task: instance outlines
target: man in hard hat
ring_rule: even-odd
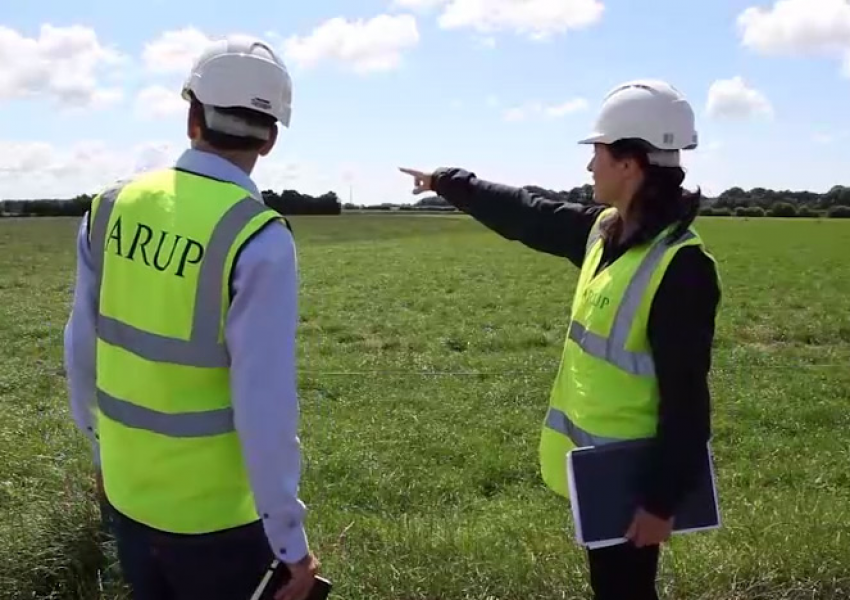
[[[250,175],[259,157],[269,155],[278,137],[277,122],[288,128],[291,114],[291,79],[284,64],[265,43],[248,38],[234,37],[212,43],[194,65],[181,93],[188,105],[187,133],[192,145],[172,167],[138,175],[98,194],[81,225],[77,241],[78,264],[74,303],[65,334],[66,362],[74,420],[93,443],[99,486],[109,507],[122,570],[137,599],[248,599],[275,557],[288,565],[293,577],[277,596],[281,600],[302,600],[310,590],[318,564],[309,549],[304,527],[305,506],[298,498],[300,471],[299,412],[296,391],[297,262],[293,238],[286,220],[266,206]]]
[[[708,381],[720,287],[715,261],[692,224],[700,208],[700,194],[682,189],[681,151],[696,148],[698,140],[693,109],[681,92],[663,81],[643,80],[622,83],[607,95],[591,135],[579,142],[594,146],[588,169],[593,174],[595,204],[585,205],[546,198],[529,190],[486,181],[461,168],[441,169],[431,173],[401,169],[414,178],[414,194],[431,190],[509,240],[516,240],[533,249],[565,258],[580,268],[561,364],[554,383],[540,439],[540,469],[546,486],[568,499],[566,453],[578,446],[598,446],[624,440],[655,438],[654,451],[639,489],[640,503],[624,535],[629,543],[588,550],[590,578],[595,600],[658,600],[655,587],[660,545],[670,537],[676,508],[704,474],[706,444],[710,436],[710,399]]]

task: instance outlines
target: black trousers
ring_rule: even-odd
[[[624,544],[587,551],[591,585],[594,600],[658,600],[656,581],[660,550],[660,546],[653,546],[638,548],[629,542]]]
[[[261,521],[222,532],[200,535],[177,535],[157,531],[130,519],[107,505],[102,508],[108,512],[108,528],[115,540],[124,581],[131,587],[133,600],[249,600],[273,558]]]

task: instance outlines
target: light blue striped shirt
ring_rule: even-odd
[[[297,433],[299,417],[296,366],[296,333],[298,321],[298,275],[296,251],[292,235],[283,224],[275,223],[264,229],[244,246],[233,271],[234,298],[226,319],[225,338],[231,360],[231,390],[235,424],[242,446],[244,459],[257,505],[272,549],[285,562],[296,562],[307,554],[308,543],[304,527],[305,505],[298,497],[301,468],[300,440]],[[96,315],[98,311],[92,257],[87,241],[87,225],[84,217],[77,236],[77,269],[73,306],[65,331],[65,362],[73,419],[92,442],[95,463],[100,465],[98,440],[94,432]],[[177,168],[237,184],[261,202],[261,194],[249,176],[229,161],[212,154],[188,149],[175,164]]]

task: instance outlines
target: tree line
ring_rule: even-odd
[[[339,215],[342,211],[342,206],[336,193],[331,191],[319,196],[313,196],[292,190],[285,190],[280,193],[269,190],[261,192],[265,204],[283,215]],[[50,216],[54,217],[83,216],[90,208],[95,195],[82,194],[70,199],[10,200],[0,201],[0,216],[18,216],[29,217]]]
[[[850,186],[835,185],[825,193],[756,188],[746,191],[739,187],[730,188],[716,197],[705,199],[700,213],[707,216],[770,217],[813,217],[850,218]],[[342,204],[337,194],[332,190],[317,197],[292,190],[284,190],[279,193],[266,189],[262,194],[265,204],[283,215],[338,215],[345,211],[409,211],[454,212],[455,208],[438,195],[427,196],[413,203],[385,203],[373,205]],[[19,200],[0,200],[0,216],[82,216],[89,210],[93,196],[84,194],[69,199]],[[555,191],[532,185],[524,188],[548,198],[586,204],[593,203],[593,189],[590,183],[567,190]]]
[[[746,191],[739,187],[730,188],[716,197],[708,197],[704,198],[700,213],[705,216],[769,217],[810,217],[850,218],[850,187],[837,185],[824,194],[807,191],[774,190],[763,188],[756,188]],[[526,189],[550,198],[582,203],[593,202],[592,186],[585,185],[568,191],[555,192],[534,186],[526,186]]]

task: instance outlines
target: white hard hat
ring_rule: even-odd
[[[182,97],[188,101],[192,92],[199,102],[209,107],[226,108],[241,107],[272,116],[284,126],[289,127],[291,115],[292,82],[285,64],[269,46],[261,40],[244,36],[232,36],[212,42],[196,61],[183,86]]]
[[[592,134],[578,143],[585,144],[601,143],[608,144],[624,139],[640,139],[650,144],[658,150],[678,155],[677,151],[695,149],[698,144],[698,134],[695,127],[695,117],[693,109],[685,97],[671,85],[663,81],[646,79],[626,82],[609,92],[604,101]]]

